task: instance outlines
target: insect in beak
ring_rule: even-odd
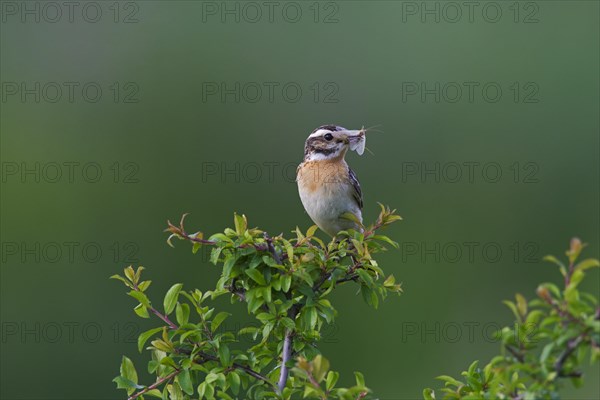
[[[364,127],[359,130],[348,130],[343,132],[346,136],[348,138],[350,150],[355,151],[360,155],[364,153],[366,141],[366,130]]]

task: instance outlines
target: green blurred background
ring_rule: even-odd
[[[351,128],[380,125],[367,144],[374,154],[347,156],[364,190],[366,222],[376,217],[378,200],[397,209],[405,219],[387,232],[404,247],[381,256],[380,264],[404,283],[404,296],[390,298],[376,311],[368,308],[349,286],[333,296],[339,313],[336,325],[328,330],[321,349],[346,383],[360,369],[380,399],[414,399],[442,373],[457,374],[475,358],[485,362],[499,351],[499,344],[490,338],[494,328],[511,322],[511,314],[500,302],[520,292],[531,298],[538,283],[561,280],[555,268],[538,260],[547,253],[563,255],[573,234],[588,242],[587,256],[599,256],[599,5],[598,1],[477,2],[472,15],[463,3],[374,1],[274,2],[271,16],[266,3],[155,1],[78,3],[71,16],[67,7],[58,2],[62,18],[42,2],[2,2],[1,38],[1,101],[2,217],[1,315],[2,325],[0,396],[4,399],[122,399],[111,379],[117,375],[121,354],[129,355],[143,371],[134,336],[157,323],[137,318],[121,284],[107,279],[130,263],[144,265],[154,283],[148,293],[160,305],[165,290],[177,281],[206,291],[219,274],[202,253],[194,255],[184,242],[172,249],[165,244],[164,223],[191,211],[187,226],[212,234],[232,224],[233,211],[248,214],[250,222],[274,234],[312,225],[300,203],[293,178],[307,135],[318,125],[332,123]],[[583,390],[566,389],[565,399],[593,399],[600,394],[599,367],[590,368]],[[236,314],[229,328],[248,321],[244,308],[220,304]],[[593,271],[585,289],[599,296],[598,271]],[[477,163],[471,180],[465,163]],[[439,167],[440,177],[420,172]],[[469,99],[466,82],[473,82],[473,97]],[[456,165],[462,166],[462,177],[455,179]],[[421,97],[421,84],[432,92]],[[498,86],[503,94],[493,102]],[[94,102],[98,86],[103,95]],[[68,85],[75,88],[69,100]]]

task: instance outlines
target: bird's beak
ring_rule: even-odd
[[[346,130],[341,133],[345,134],[349,142],[349,146],[350,150],[355,151],[361,156],[364,152],[366,140],[366,130],[363,128],[359,130]]]

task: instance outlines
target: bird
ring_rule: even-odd
[[[316,225],[323,231],[334,238],[342,230],[354,229],[362,232],[362,217],[363,199],[361,187],[356,175],[346,162],[345,157],[348,150],[355,151],[360,155],[364,153],[366,138],[364,127],[359,130],[348,130],[338,125],[322,125],[311,132],[305,142],[303,162],[298,166],[296,180],[301,201],[306,212]],[[355,218],[346,214],[351,213]]]

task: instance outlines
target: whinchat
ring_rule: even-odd
[[[313,131],[308,137],[305,143],[304,158],[297,171],[297,180],[299,193],[303,206],[310,217],[320,229],[332,236],[343,230],[349,229],[362,230],[361,226],[343,214],[352,213],[362,225],[362,212],[363,204],[361,188],[355,173],[349,167],[344,158],[348,150],[356,151],[360,156],[364,152],[366,137],[364,128],[359,130],[348,130],[342,127],[333,125],[323,125]]]

